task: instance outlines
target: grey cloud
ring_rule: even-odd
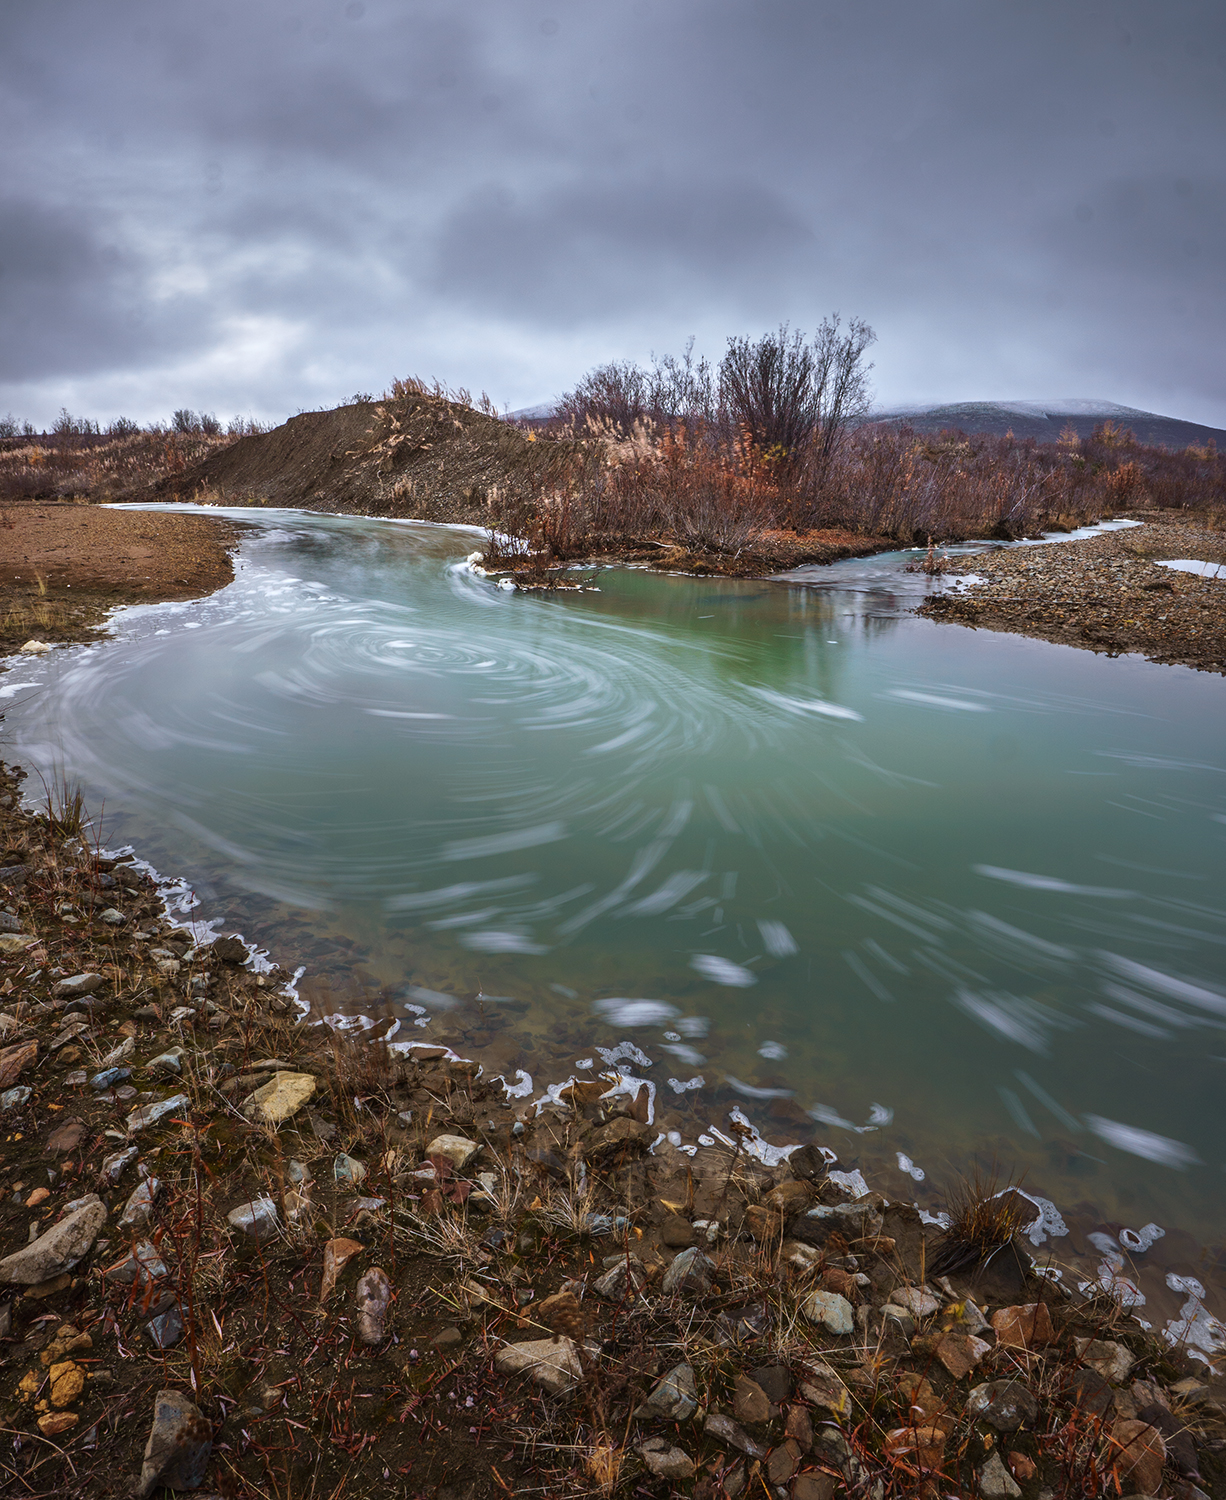
[[[780,281],[795,283],[816,243],[814,234],[783,197],[751,182],[657,179],[572,185],[545,195],[520,197],[491,184],[457,207],[439,229],[431,285],[455,302],[519,321],[552,324],[605,322],[611,312],[625,313],[684,298],[691,307],[748,279],[768,280],[777,299]]]
[[[807,328],[836,307],[878,327],[877,375],[884,400],[1094,394],[1225,423],[1223,246],[1226,232],[1226,12],[1216,0],[1099,3],[866,0],[651,0],[596,7],[569,0],[502,0],[494,7],[386,0],[256,0],[201,9],[149,0],[45,0],[0,10],[0,147],[6,190],[19,204],[3,228],[16,246],[4,298],[0,406],[45,419],[65,386],[102,405],[117,391],[155,389],[157,371],[173,362],[177,404],[254,407],[272,415],[386,381],[410,356],[418,369],[524,404],[565,386],[595,360],[668,348],[692,330],[716,353],[728,332],[754,332],[784,316]],[[236,352],[261,319],[275,324],[281,352],[261,363]]]

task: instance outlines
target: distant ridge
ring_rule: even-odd
[[[968,433],[990,433],[1002,435],[1011,430],[1016,437],[1055,442],[1064,428],[1070,425],[1080,437],[1089,437],[1096,426],[1109,420],[1132,431],[1140,442],[1179,449],[1212,441],[1226,448],[1226,431],[1102,400],[1075,398],[1062,398],[1050,401],[975,401],[935,405],[903,405],[872,412],[867,420],[909,425],[924,434],[957,428]]]

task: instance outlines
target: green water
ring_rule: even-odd
[[[651,1061],[659,1124],[689,1140],[739,1105],[773,1142],[814,1138],[877,1173],[884,1189],[935,1204],[948,1174],[992,1157],[1087,1224],[1168,1226],[1168,1248],[1222,1237],[1226,1054],[1226,701],[1221,678],[916,619],[898,558],[840,566],[819,589],[797,582],[722,582],[609,570],[591,591],[544,596],[502,592],[463,566],[474,535],[449,529],[298,514],[239,512],[248,531],[235,584],[205,602],[126,611],[113,640],[8,674],[6,731],[24,760],[81,777],[113,843],[127,839],[195,887],[198,920],[224,919],[290,965],[306,964],[302,993],[320,1007],[398,1016],[402,1038],[446,1036],[532,1074],[537,1095],[600,1047],[631,1040]],[[902,1173],[898,1152],[929,1173],[922,1185]]]

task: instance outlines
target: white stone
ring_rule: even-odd
[[[582,1370],[578,1348],[570,1338],[562,1337],[556,1342],[550,1339],[536,1340],[507,1346],[498,1352],[495,1359],[496,1368],[503,1373],[526,1373],[552,1394],[562,1394],[572,1389],[581,1378]]]
[[[259,1241],[268,1239],[278,1231],[279,1223],[276,1203],[271,1198],[261,1197],[236,1207],[227,1214],[227,1220],[233,1228],[251,1235]]]
[[[903,1307],[917,1320],[931,1316],[937,1312],[941,1305],[940,1300],[925,1287],[897,1287],[891,1294],[891,1301],[896,1305]]]
[[[463,1170],[477,1154],[480,1149],[478,1144],[463,1137],[451,1134],[443,1134],[433,1138],[424,1151],[426,1156],[441,1156],[451,1161],[457,1172]]]

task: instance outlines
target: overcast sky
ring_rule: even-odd
[[[61,406],[98,418],[166,416],[177,405],[277,418],[415,373],[485,390],[501,405],[518,407],[556,395],[596,362],[678,350],[688,335],[717,357],[729,333],[758,333],[784,319],[808,331],[831,310],[865,317],[878,331],[874,385],[880,402],[1095,396],[1226,427],[1226,4],[1212,0],[408,0],[7,0],[0,7],[0,409],[44,425]]]

